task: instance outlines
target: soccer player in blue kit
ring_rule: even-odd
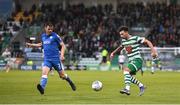
[[[31,43],[25,43],[29,46],[36,47],[43,47],[44,51],[44,60],[42,70],[42,77],[40,82],[41,83],[37,85],[37,88],[41,94],[44,94],[44,91],[47,83],[48,75],[49,71],[52,70],[52,67],[57,71],[59,75],[62,79],[67,81],[71,87],[74,92],[76,89],[76,87],[70,78],[65,73],[61,61],[65,59],[64,57],[65,47],[65,46],[62,40],[58,35],[57,33],[53,32],[53,24],[48,22],[44,25],[45,33],[42,33],[41,38],[42,42],[40,43],[35,43],[37,44]],[[61,46],[61,50],[59,50],[59,46]]]

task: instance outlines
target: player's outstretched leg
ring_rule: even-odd
[[[142,96],[143,95],[146,88],[145,86],[141,86],[140,88],[139,86],[140,91],[139,96]]]
[[[62,79],[67,81],[71,87],[73,91],[76,91],[76,86],[75,85],[68,75],[67,74],[66,75],[64,71],[60,71],[59,74],[60,78],[62,78]]]
[[[139,87],[140,91],[139,96],[143,95],[144,92],[146,87],[138,80],[134,77],[132,75],[131,80],[131,82],[135,84]]]
[[[69,84],[74,92],[75,90],[76,92],[76,86],[75,85],[69,77],[67,76],[65,79]]]

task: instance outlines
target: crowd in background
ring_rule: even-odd
[[[97,52],[105,48],[109,51],[115,50],[113,49],[118,46],[120,42],[120,39],[117,31],[120,26],[125,25],[129,27],[137,27],[141,26],[150,28],[150,32],[146,35],[145,35],[148,39],[152,41],[155,46],[163,47],[168,46],[173,46],[175,47],[180,45],[180,31],[177,30],[180,29],[180,12],[178,12],[180,9],[179,5],[173,4],[168,5],[164,3],[147,3],[146,5],[141,2],[136,3],[121,3],[117,5],[116,12],[112,5],[108,4],[104,6],[100,5],[96,6],[86,7],[82,4],[74,5],[68,5],[64,10],[62,4],[42,4],[39,6],[33,5],[30,10],[23,10],[20,4],[16,4],[16,11],[12,13],[12,18],[8,18],[11,20],[20,12],[23,12],[23,17],[29,17],[31,14],[31,18],[21,18],[18,20],[23,27],[26,28],[32,25],[42,25],[48,21],[52,22],[55,26],[55,30],[63,39],[67,47],[69,54],[76,54],[80,53],[84,56],[90,57],[91,56],[95,56]]]

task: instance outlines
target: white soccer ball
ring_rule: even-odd
[[[102,82],[101,82],[97,80],[93,82],[92,85],[92,89],[96,91],[100,91],[101,90],[103,86]]]

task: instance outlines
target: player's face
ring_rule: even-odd
[[[119,32],[119,33],[121,37],[126,39],[128,36],[128,32],[122,31]]]
[[[46,34],[50,35],[53,31],[53,26],[46,26],[45,29]]]

